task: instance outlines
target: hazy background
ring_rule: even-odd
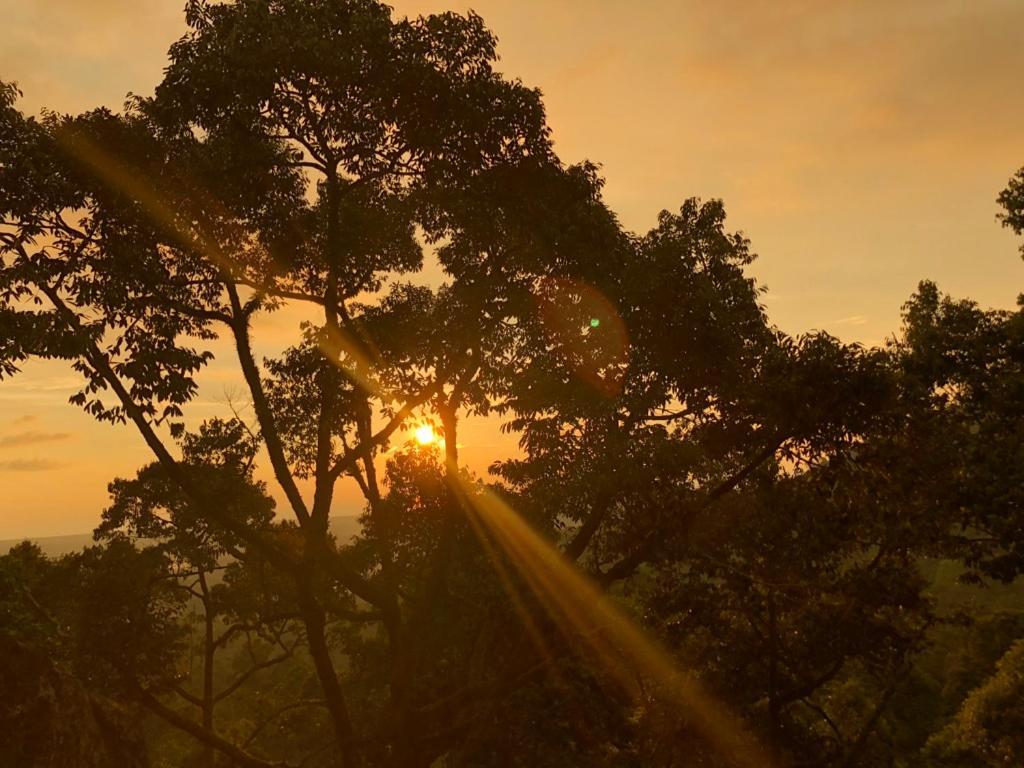
[[[499,37],[500,69],[542,89],[558,150],[564,161],[597,160],[607,178],[606,199],[630,230],[648,230],[660,209],[675,208],[688,196],[725,198],[732,228],[744,230],[761,256],[752,271],[770,290],[764,299],[774,322],[790,333],[822,328],[846,340],[878,344],[898,327],[899,308],[922,277],[936,280],[942,289],[992,306],[1011,307],[1024,285],[1024,271],[1013,236],[995,223],[995,197],[1014,170],[1024,164],[1024,102],[1020,92],[1024,61],[1024,4],[1018,0],[806,1],[559,0],[408,1],[395,3],[397,15],[475,8]],[[134,430],[99,425],[66,402],[78,379],[61,364],[34,363],[20,377],[0,383],[0,539],[87,531],[97,522],[111,477],[131,473],[150,458]],[[147,95],[159,80],[168,45],[185,30],[180,0],[0,0],[5,25],[0,53],[0,79],[17,81],[25,93],[22,109],[75,112],[100,105],[118,108],[129,91]],[[477,472],[515,447],[491,422],[477,420],[461,430],[462,456]],[[243,398],[229,361],[205,371],[195,417],[230,414],[225,402]],[[296,317],[280,313],[257,328],[258,352],[271,355],[292,337]],[[358,513],[356,494],[341,493],[335,512]]]

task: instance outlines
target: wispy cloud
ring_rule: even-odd
[[[868,317],[861,315],[855,315],[830,321],[827,325],[829,326],[842,325],[851,325],[858,326],[868,324]]]
[[[73,437],[72,433],[64,432],[55,432],[51,433],[32,431],[18,433],[4,436],[0,436],[0,448],[29,445],[43,443],[61,441]]]
[[[0,388],[0,401],[16,402],[22,400],[22,404],[13,406],[21,408],[38,408],[38,405],[24,405],[25,401],[40,403],[54,404],[82,387],[82,379],[72,376],[48,376],[44,377],[24,375],[14,377],[11,381],[5,380]]]
[[[18,389],[28,392],[59,392],[76,390],[82,386],[82,380],[75,376],[55,376],[51,377],[37,378],[25,380],[15,380],[9,384],[5,385],[5,389]]]
[[[62,463],[46,459],[33,458],[31,459],[17,459],[4,461],[0,461],[0,472],[38,472],[54,470],[66,466]]]

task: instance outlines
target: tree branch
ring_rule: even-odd
[[[331,469],[331,475],[335,478],[348,471],[361,459],[371,454],[373,449],[387,440],[394,432],[398,430],[415,409],[421,406],[431,398],[441,387],[440,382],[435,382],[405,403],[402,408],[394,414],[387,424],[368,441],[363,441],[339,458]]]
[[[222,753],[243,768],[290,768],[288,763],[266,761],[252,755],[213,732],[166,706],[150,693],[140,687],[137,693],[139,699],[145,707],[173,726],[187,733],[201,743]]]
[[[241,368],[253,401],[253,406],[276,479],[286,495],[296,517],[301,525],[307,525],[310,515],[289,468],[275,420],[264,390],[258,368],[252,354],[248,325],[248,317],[244,315],[237,290],[232,283],[225,283],[235,317],[231,325]]]
[[[242,745],[243,749],[248,747],[267,726],[279,717],[289,711],[301,708],[310,707],[326,707],[325,703],[323,699],[305,699],[292,702],[279,708],[259,722],[253,729],[250,734]]]
[[[173,457],[158,436],[142,410],[134,401],[107,359],[94,343],[84,341],[82,354],[86,360],[114,392],[128,416],[136,426],[148,446],[171,478],[200,509],[205,517],[214,521],[253,546],[271,562],[288,571],[294,571],[296,565],[287,554],[246,525],[224,513],[214,504],[207,502],[203,495],[193,484],[182,467]],[[50,299],[61,318],[81,340],[84,336],[80,322],[54,289],[41,283],[40,290]]]
[[[213,700],[216,704],[229,697],[247,682],[253,675],[262,670],[280,663],[292,657],[296,644],[294,644],[284,652],[269,658],[262,662],[257,663],[240,675],[230,684],[218,694],[214,696]]]
[[[788,437],[783,436],[773,440],[755,455],[752,460],[734,474],[723,481],[702,498],[698,504],[688,513],[691,521],[698,515],[735,488],[754,472],[766,461],[771,458]],[[605,571],[599,574],[598,580],[601,585],[606,588],[616,581],[628,577],[644,562],[650,557],[662,535],[661,530],[652,530],[636,550],[623,558]]]

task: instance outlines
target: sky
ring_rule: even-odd
[[[823,329],[845,340],[877,344],[898,330],[900,307],[921,279],[933,279],[946,291],[991,306],[1010,308],[1024,287],[1024,269],[1013,234],[997,225],[995,197],[1024,159],[1024,100],[1020,96],[1020,73],[1024,72],[1024,3],[1019,0],[715,0],[404,0],[394,3],[396,15],[476,10],[499,37],[500,70],[542,90],[558,153],[566,161],[595,160],[606,179],[605,198],[627,228],[641,233],[654,225],[659,210],[676,208],[689,196],[724,199],[731,228],[745,232],[759,256],[751,271],[769,289],[764,298],[771,320],[790,334]],[[66,402],[78,379],[63,363],[31,363],[20,377],[0,383],[0,539],[89,531],[107,502],[106,484],[150,460],[138,435],[125,428],[98,424]],[[149,94],[160,78],[168,46],[185,30],[181,0],[0,0],[5,27],[0,53],[0,79],[17,81],[24,92],[22,109],[74,112],[102,105],[118,109],[128,93]],[[477,472],[515,448],[513,439],[499,434],[494,423],[476,421],[461,429],[462,455]],[[217,363],[204,375],[195,413],[201,417],[230,414],[229,403],[245,400],[229,365]],[[296,317],[277,316],[257,327],[258,349],[270,353],[293,332]],[[335,512],[358,513],[356,494],[345,488]]]

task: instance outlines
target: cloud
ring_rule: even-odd
[[[867,324],[868,318],[862,315],[855,315],[834,320],[827,324],[828,326],[843,325],[853,325],[858,326]]]
[[[8,471],[11,472],[37,472],[54,470],[63,467],[63,463],[45,459],[32,458],[34,459],[17,459],[5,461],[0,461],[0,472]]]
[[[59,392],[78,389],[82,384],[82,380],[78,377],[74,376],[58,376],[56,377],[47,377],[28,381],[20,382],[18,386],[24,390],[36,392]]]
[[[0,448],[7,447],[30,445],[41,443],[61,441],[73,437],[72,433],[64,432],[47,433],[32,431],[28,431],[0,437]]]

